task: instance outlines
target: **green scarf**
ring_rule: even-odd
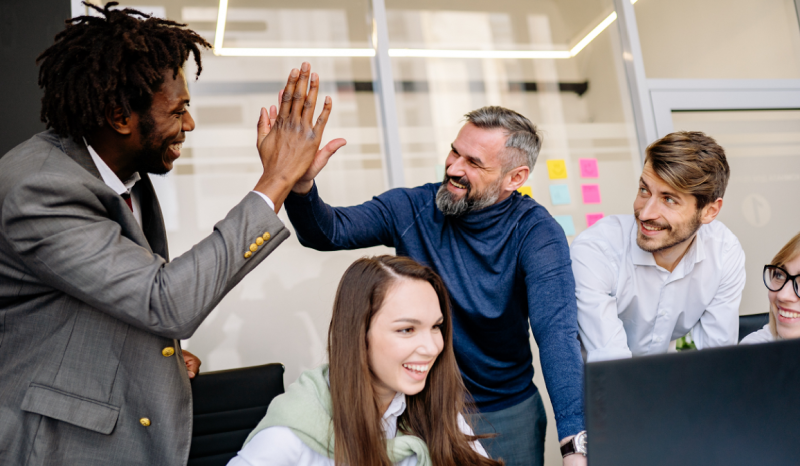
[[[317,368],[304,372],[295,383],[289,386],[285,393],[274,398],[269,407],[266,415],[246,439],[245,446],[259,432],[269,427],[278,426],[288,427],[305,444],[318,453],[329,458],[334,458],[333,443],[332,404],[328,380],[328,363]],[[398,430],[396,438],[387,440],[387,451],[390,461],[396,463],[411,455],[416,453],[418,466],[432,466],[427,446],[424,441],[417,437],[403,434]]]

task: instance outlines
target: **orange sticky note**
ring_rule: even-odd
[[[533,198],[532,192],[532,188],[529,186],[522,186],[517,190],[520,194],[529,196],[529,197]]]
[[[557,159],[555,160],[547,160],[548,175],[550,179],[567,179],[567,170],[565,162],[563,159]]]

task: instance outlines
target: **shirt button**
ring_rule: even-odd
[[[268,241],[269,240],[271,236],[269,232],[265,232],[262,237],[264,241]]]
[[[252,255],[252,252],[248,251],[246,253],[245,251],[244,257],[245,259],[249,259]]]
[[[169,357],[173,355],[175,352],[174,348],[172,347],[165,347],[162,351],[162,355],[165,357]]]
[[[258,248],[258,246],[254,243],[250,245],[249,250],[252,252],[256,252]]]
[[[259,246],[261,246],[264,242],[265,241],[261,238],[263,237],[257,237],[255,243]]]
[[[151,425],[151,422],[149,418],[144,417],[139,420],[142,426],[147,427]]]
[[[653,341],[658,342],[662,341],[661,340],[661,337],[657,336],[656,335],[653,339]]]

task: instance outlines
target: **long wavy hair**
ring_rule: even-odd
[[[333,413],[334,461],[337,466],[350,465],[391,466],[386,447],[386,441],[381,424],[382,415],[372,383],[374,377],[368,363],[367,335],[372,318],[380,309],[386,296],[396,281],[406,279],[429,282],[437,294],[443,317],[441,328],[444,346],[430,370],[425,387],[420,393],[406,397],[407,408],[398,420],[398,430],[405,434],[420,437],[427,445],[434,466],[474,465],[499,466],[504,462],[484,458],[471,448],[470,442],[487,436],[469,436],[461,432],[457,423],[458,414],[463,414],[467,423],[467,392],[457,365],[452,344],[452,323],[448,296],[444,283],[435,272],[409,258],[386,255],[359,259],[346,270],[338,287],[328,334],[329,373]]]
[[[798,233],[779,251],[769,264],[774,266],[785,267],[785,264],[793,260],[800,255],[800,233]],[[771,332],[773,336],[778,337],[775,315],[777,311],[774,306],[770,303],[769,326]],[[790,282],[784,286],[793,286]]]

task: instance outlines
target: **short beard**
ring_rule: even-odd
[[[671,248],[692,238],[702,225],[701,218],[702,212],[700,208],[690,222],[677,230],[672,230],[671,224],[669,227],[669,232],[667,237],[662,244],[656,245],[648,244],[646,237],[639,231],[637,231],[637,243],[638,247],[647,252],[652,253],[660,252]],[[634,215],[639,222],[638,212]],[[637,224],[637,229],[641,227]]]
[[[147,173],[162,175],[166,174],[169,170],[164,166],[163,157],[169,145],[168,143],[162,142],[160,148],[155,136],[155,122],[149,110],[146,112],[142,112],[139,119],[138,126],[142,143],[142,148],[136,154],[136,159],[140,162],[141,170]]]
[[[458,199],[450,192],[446,189],[451,177],[445,174],[444,179],[436,195],[436,204],[440,211],[446,216],[459,217],[475,211],[483,209],[496,203],[499,197],[501,185],[503,177],[500,177],[483,192],[475,191],[473,196],[472,188],[468,181],[458,184],[464,184],[467,189],[467,193]]]

